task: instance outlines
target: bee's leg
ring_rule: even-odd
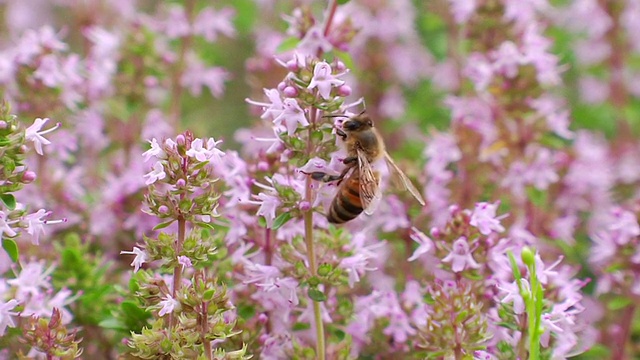
[[[348,168],[350,168],[356,165],[358,160],[358,157],[356,156],[350,156],[342,160],[343,164],[348,165]]]
[[[313,180],[325,182],[329,182],[338,181],[338,185],[342,181],[352,166],[349,166],[343,170],[340,175],[332,175],[322,172],[313,172],[309,173],[303,172],[305,174],[310,175]]]
[[[347,135],[343,130],[336,128],[336,134],[341,137],[343,141],[346,140],[347,136]]]

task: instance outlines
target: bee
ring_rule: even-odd
[[[308,173],[312,179],[325,182],[332,182],[337,181],[339,188],[337,193],[332,202],[326,217],[330,223],[340,224],[350,221],[363,212],[369,216],[373,213],[381,199],[380,182],[379,172],[375,171],[371,165],[383,157],[391,173],[399,179],[399,183],[415,197],[423,207],[425,202],[420,193],[405,174],[395,163],[387,152],[382,137],[375,127],[369,116],[364,111],[358,115],[351,117],[342,124],[342,129],[336,129],[336,134],[341,137],[345,144],[348,155],[342,162],[347,166],[340,175],[332,175],[321,172]],[[327,117],[338,117],[331,115]]]

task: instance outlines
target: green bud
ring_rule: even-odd
[[[535,256],[533,250],[526,246],[522,249],[521,254],[521,258],[524,264],[525,264],[529,267],[533,266],[535,262]]]
[[[308,280],[309,285],[312,287],[316,287],[320,284],[320,280],[315,275]]]
[[[328,264],[324,263],[326,264],[321,264],[318,269],[318,275],[324,277],[331,273],[333,269],[333,266],[330,264]]]

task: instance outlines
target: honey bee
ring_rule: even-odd
[[[399,179],[399,183],[415,197],[423,207],[425,202],[420,193],[405,174],[395,163],[386,151],[384,142],[369,116],[364,111],[358,115],[351,117],[342,124],[342,129],[336,129],[337,135],[341,137],[345,144],[348,155],[342,162],[347,166],[340,175],[331,175],[321,172],[308,173],[314,180],[326,182],[337,181],[340,187],[330,206],[327,218],[330,223],[342,224],[355,218],[364,211],[368,216],[373,213],[381,199],[380,182],[379,173],[372,168],[371,164],[384,157],[390,172]],[[331,115],[327,117],[338,117]],[[351,171],[350,176],[346,176]]]

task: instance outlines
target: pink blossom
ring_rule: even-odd
[[[307,31],[305,35],[300,42],[296,50],[301,54],[310,55],[314,56],[319,53],[326,53],[332,50],[333,46],[325,36],[324,37],[323,31],[320,27],[314,26]]]
[[[10,311],[14,308],[20,303],[15,299],[11,299],[4,303],[0,303],[0,336],[4,335],[7,327],[15,327],[15,323],[11,317],[19,315],[17,314],[19,313]]]
[[[33,125],[32,125],[26,129],[25,134],[26,139],[33,142],[36,149],[36,151],[39,155],[43,155],[43,145],[48,145],[52,143],[42,136],[53,131],[57,129],[61,125],[58,123],[53,127],[47,130],[41,131],[42,128],[49,119],[50,118],[36,118]]]
[[[28,224],[27,231],[32,237],[32,243],[35,245],[39,245],[39,241],[40,235],[44,235],[44,227],[43,225],[47,223],[44,219],[43,221],[42,218],[49,216],[51,212],[47,212],[45,209],[41,209],[34,213],[25,216],[23,220]]]
[[[50,274],[54,271],[54,266],[45,269],[44,262],[37,262],[33,261],[24,265],[17,277],[6,281],[11,286],[16,288],[15,298],[20,302],[26,302],[31,298],[43,293],[45,291],[51,289],[50,278]]]
[[[414,227],[412,227],[412,231],[410,236],[412,240],[418,243],[418,248],[413,252],[412,256],[408,258],[408,261],[413,261],[417,259],[424,254],[429,252],[434,246],[433,241],[425,234]]]
[[[467,22],[474,13],[476,9],[477,5],[477,0],[449,0],[451,11],[454,17],[455,21],[459,24]]]
[[[137,247],[133,247],[132,251],[121,251],[120,254],[135,255],[136,255],[133,261],[130,265],[135,267],[134,268],[134,272],[137,272],[141,266],[145,263],[149,261],[149,256],[146,251],[141,249]]]
[[[214,42],[217,40],[218,34],[223,34],[228,37],[232,37],[235,36],[235,29],[233,25],[233,18],[235,15],[235,9],[227,7],[217,11],[211,7],[205,7],[197,16],[193,25],[193,32],[196,34],[201,35],[209,42]]]
[[[9,237],[13,237],[17,235],[17,232],[9,225],[17,223],[20,220],[13,220],[7,221],[6,219],[6,215],[4,211],[0,210],[0,238],[4,234],[8,235]]]
[[[513,310],[516,315],[520,315],[524,313],[525,307],[524,301],[520,293],[519,288],[515,281],[513,282],[500,285],[498,285],[498,289],[506,293],[506,295],[499,301],[502,303],[513,303]],[[520,279],[520,285],[529,291],[529,285],[526,279]]]
[[[300,107],[295,99],[288,98],[283,101],[283,110],[273,121],[276,125],[285,127],[289,136],[293,135],[296,131],[298,129],[298,125],[305,127],[309,125],[309,123],[305,115],[304,110]]]
[[[502,232],[506,229],[500,224],[500,220],[509,215],[505,214],[496,217],[496,212],[500,203],[499,201],[493,204],[485,202],[477,203],[471,216],[470,225],[474,226],[484,235],[488,235],[492,232]]]
[[[451,267],[452,271],[456,272],[462,272],[466,267],[473,268],[479,268],[480,266],[474,259],[470,251],[468,243],[466,237],[461,237],[453,243],[453,247],[451,252],[441,261],[447,263],[451,263]]]
[[[166,177],[166,173],[164,171],[164,167],[160,161],[156,161],[156,162],[153,167],[152,171],[144,175],[143,177],[147,179],[145,182],[146,185],[150,185],[156,182],[156,181],[164,179]]]
[[[312,89],[317,88],[319,93],[322,98],[326,100],[330,99],[330,95],[332,87],[337,87],[343,85],[344,81],[336,78],[336,76],[332,75],[332,68],[328,63],[324,62],[318,62],[314,68],[313,76],[308,86],[308,89]]]
[[[144,157],[144,161],[147,162],[152,156],[159,160],[168,158],[166,153],[161,146],[160,146],[155,138],[153,138],[153,139],[149,141],[151,148],[143,153],[142,156]]]
[[[176,308],[176,307],[180,308],[180,303],[169,295],[167,294],[159,304],[160,308],[158,315],[162,317],[163,316],[167,314],[173,313]]]

